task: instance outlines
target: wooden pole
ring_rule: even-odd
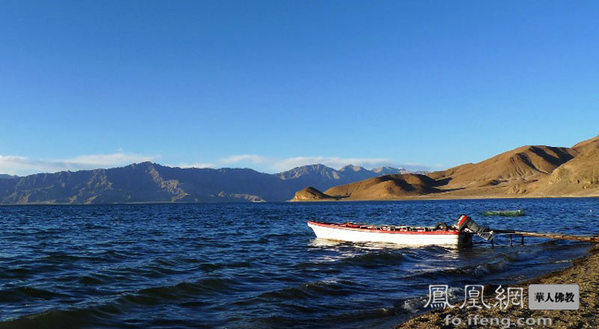
[[[588,242],[599,242],[599,236],[584,236],[572,235],[549,233],[544,233],[532,232],[509,230],[493,230],[494,233],[505,234],[510,234],[510,242],[511,240],[511,235],[520,235],[522,239],[521,238],[521,243],[523,244],[525,236],[546,238],[551,239],[568,240],[572,240]]]
[[[546,233],[526,232],[522,232],[516,231],[515,234],[520,234],[523,238],[524,236],[539,237],[553,239],[568,240],[572,240],[588,242],[599,242],[599,237],[593,236],[582,236],[570,235],[560,234]]]

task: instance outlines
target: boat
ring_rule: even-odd
[[[524,236],[529,237],[599,243],[599,235],[572,235],[553,233],[531,232],[515,230],[497,229],[491,229],[486,226],[479,225],[467,215],[460,215],[455,225],[449,226],[443,222],[439,222],[433,227],[382,225],[356,224],[351,222],[341,223],[331,223],[315,221],[307,221],[308,225],[314,232],[318,238],[340,241],[357,242],[381,242],[412,246],[442,245],[447,246],[468,247],[472,246],[472,236],[476,235],[489,242],[494,246],[494,237],[498,234],[506,234],[509,239],[509,246],[513,245],[512,240],[513,236],[521,237],[521,244],[524,244]]]
[[[517,210],[492,210],[484,211],[482,214],[485,216],[497,216],[514,217],[522,216],[526,215],[523,209],[519,209]]]
[[[492,232],[485,227],[479,226],[469,217],[465,215],[461,215],[455,225],[449,226],[441,221],[434,227],[384,225],[357,224],[352,222],[340,223],[333,223],[314,221],[308,221],[307,224],[314,232],[317,238],[332,240],[354,242],[381,242],[415,246],[442,245],[464,247],[472,246],[472,235],[476,234],[488,240],[492,238]]]

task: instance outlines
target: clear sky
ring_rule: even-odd
[[[253,1],[1,1],[0,6],[0,173],[25,174],[35,172],[119,165],[149,159],[166,165],[251,167],[268,173],[315,161],[335,166],[351,163],[372,167],[381,164],[422,166],[437,169],[480,160],[527,143],[567,146],[599,134],[599,6],[597,1]]]

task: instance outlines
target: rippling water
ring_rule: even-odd
[[[172,328],[225,327],[229,328],[332,327],[353,328],[393,326],[423,310],[429,284],[449,284],[457,295],[466,283],[512,283],[568,266],[573,258],[583,255],[590,246],[580,243],[527,239],[525,245],[506,246],[506,239],[494,248],[481,242],[470,249],[449,249],[440,247],[408,248],[390,245],[335,243],[315,239],[305,220],[352,221],[378,223],[432,225],[441,220],[453,223],[460,213],[470,214],[477,222],[493,227],[586,234],[599,232],[599,199],[540,199],[536,200],[484,200],[320,203],[212,204],[72,206],[0,206],[0,327],[61,328],[93,327]],[[482,210],[526,209],[525,217],[483,217]]]

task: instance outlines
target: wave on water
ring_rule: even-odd
[[[340,221],[364,221],[397,225],[424,225],[462,213],[478,214],[485,209],[527,209],[527,216],[510,218],[509,222],[477,218],[481,225],[520,227],[533,231],[579,234],[582,226],[590,234],[599,233],[595,216],[578,216],[575,210],[595,207],[592,200],[473,200],[290,204],[191,204],[141,205],[0,207],[0,295],[0,328],[254,328],[389,328],[421,311],[430,284],[448,284],[456,299],[465,284],[509,284],[567,266],[571,260],[584,254],[588,248],[586,244],[528,239],[525,245],[506,246],[507,241],[499,238],[494,249],[477,239],[471,249],[435,247],[412,248],[378,243],[343,243],[316,239],[306,223],[306,218],[323,218]],[[570,220],[576,222],[577,229],[564,225]]]
[[[231,292],[238,282],[230,279],[203,279],[195,282],[182,282],[174,285],[146,288],[130,293],[126,293],[112,301],[94,305],[83,305],[79,307],[66,307],[58,309],[51,309],[38,313],[31,314],[17,318],[7,319],[0,323],[0,328],[71,328],[94,327],[129,327],[134,328],[139,326],[111,320],[116,315],[125,314],[129,310],[141,307],[158,306],[173,303],[192,308],[210,305],[210,296]],[[46,300],[67,296],[46,290],[27,287],[21,287],[0,292],[0,301],[5,302],[14,302],[27,298],[40,298]],[[165,320],[164,324],[173,325],[177,322]],[[161,321],[154,321],[154,326]],[[188,324],[193,323],[189,321],[182,321]],[[200,324],[196,321],[195,326]]]
[[[308,268],[312,268],[333,267],[337,269],[354,266],[366,268],[375,268],[387,266],[394,266],[402,264],[407,258],[404,254],[397,252],[376,252],[372,253],[366,253],[350,255],[341,255],[334,257],[323,257],[322,259],[299,263],[294,266],[299,269]]]
[[[325,280],[314,282],[306,283],[299,286],[280,289],[280,290],[271,291],[263,293],[256,297],[259,299],[277,299],[281,300],[294,299],[300,299],[315,298],[318,296],[345,296],[350,295],[355,292],[358,287],[355,282],[348,280],[339,281],[333,280]]]

